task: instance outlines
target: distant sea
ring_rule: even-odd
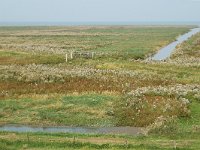
[[[0,22],[0,26],[76,26],[93,25],[91,26],[100,25],[199,25],[200,27],[200,21],[198,22],[172,22],[168,21],[170,22]]]

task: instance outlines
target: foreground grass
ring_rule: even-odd
[[[28,97],[22,95],[20,96],[25,98],[15,99],[9,99],[0,101],[0,124],[20,124],[39,125],[54,126],[52,125],[60,126],[58,125],[73,126],[114,126],[114,119],[112,114],[113,110],[113,105],[118,96],[110,96],[93,94],[87,95],[86,94],[82,95],[75,95],[67,96],[56,94],[48,95],[28,95]]]
[[[3,149],[64,149],[130,149],[145,150],[143,149],[152,150],[158,149],[167,150],[177,149],[186,150],[195,150],[200,149],[200,119],[199,121],[200,115],[200,103],[195,100],[191,104],[191,112],[193,117],[187,119],[183,118],[179,119],[173,127],[175,130],[171,128],[161,128],[155,132],[155,131],[148,136],[138,136],[138,137],[122,135],[95,135],[73,134],[67,133],[69,134],[59,133],[52,134],[44,133],[20,133],[4,132],[0,132],[0,147]]]
[[[8,149],[133,149],[142,150],[146,149],[151,150],[160,149],[169,150],[176,149],[187,150],[192,150],[199,149],[199,136],[192,139],[186,138],[179,139],[174,138],[172,139],[165,137],[161,137],[152,136],[146,137],[140,136],[142,137],[118,136],[95,135],[88,135],[66,134],[53,134],[31,133],[26,134],[20,133],[16,133],[0,132],[0,144],[1,148]]]

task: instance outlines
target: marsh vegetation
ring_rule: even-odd
[[[199,149],[200,117],[200,87],[199,48],[200,34],[195,35],[187,41],[178,46],[176,50],[168,60],[162,62],[152,61],[146,59],[161,48],[173,41],[180,35],[189,31],[193,26],[117,26],[113,27],[109,26],[88,26],[86,27],[0,27],[0,124],[17,124],[41,126],[79,126],[98,127],[131,126],[145,127],[143,135],[136,137],[121,135],[92,135],[58,134],[30,133],[27,141],[27,134],[21,133],[0,132],[0,147],[7,149],[35,148],[48,149],[76,148],[83,149],[122,149],[126,148],[133,149],[170,149],[174,148],[174,141],[176,141],[176,146],[181,149]],[[100,54],[92,59],[78,58],[65,62],[65,54],[70,51],[87,52],[94,52]],[[74,136],[79,138],[74,142]]]

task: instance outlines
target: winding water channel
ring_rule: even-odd
[[[4,125],[0,126],[0,131],[20,132],[35,132],[54,133],[71,133],[90,134],[120,134],[133,135],[137,135],[141,133],[142,132],[142,128],[132,127],[98,127],[94,128],[90,127],[39,127],[20,125]],[[171,54],[174,49],[175,51],[176,46],[179,44],[180,44],[188,39],[195,34],[199,32],[200,32],[200,28],[196,28],[191,30],[189,30],[191,31],[177,38],[178,39],[174,42],[173,42],[160,50],[159,52],[149,59],[154,60],[158,60],[158,61],[167,59]]]
[[[157,61],[164,60],[170,57],[171,53],[175,50],[176,46],[182,43],[187,40],[191,37],[199,32],[200,32],[200,28],[193,28],[195,29],[191,29],[190,32],[187,33],[178,37],[176,41],[171,43],[168,45],[164,47],[156,54],[152,57],[151,56],[150,60],[155,60]]]
[[[16,125],[2,125],[4,126],[0,126],[0,131],[18,132],[24,133],[29,132],[33,132],[50,133],[73,133],[90,134],[116,134],[133,135],[137,135],[141,133],[142,132],[142,128],[132,127],[36,127],[32,126]]]

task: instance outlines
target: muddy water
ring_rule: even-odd
[[[199,32],[200,32],[200,28],[195,28],[191,30],[189,30],[191,31],[183,35],[180,36],[180,38],[179,36],[175,42],[173,42],[160,50],[158,53],[153,56],[154,57],[148,58],[151,60],[164,60],[168,58],[175,49],[177,45],[182,43],[187,40],[192,36]]]
[[[70,133],[87,134],[116,134],[133,135],[140,135],[138,134],[142,133],[142,128],[130,127],[102,127],[98,128],[86,127],[38,127],[19,125],[2,125],[4,126],[0,126],[0,131],[18,132],[23,132],[21,133],[28,132],[34,132],[51,133]]]

